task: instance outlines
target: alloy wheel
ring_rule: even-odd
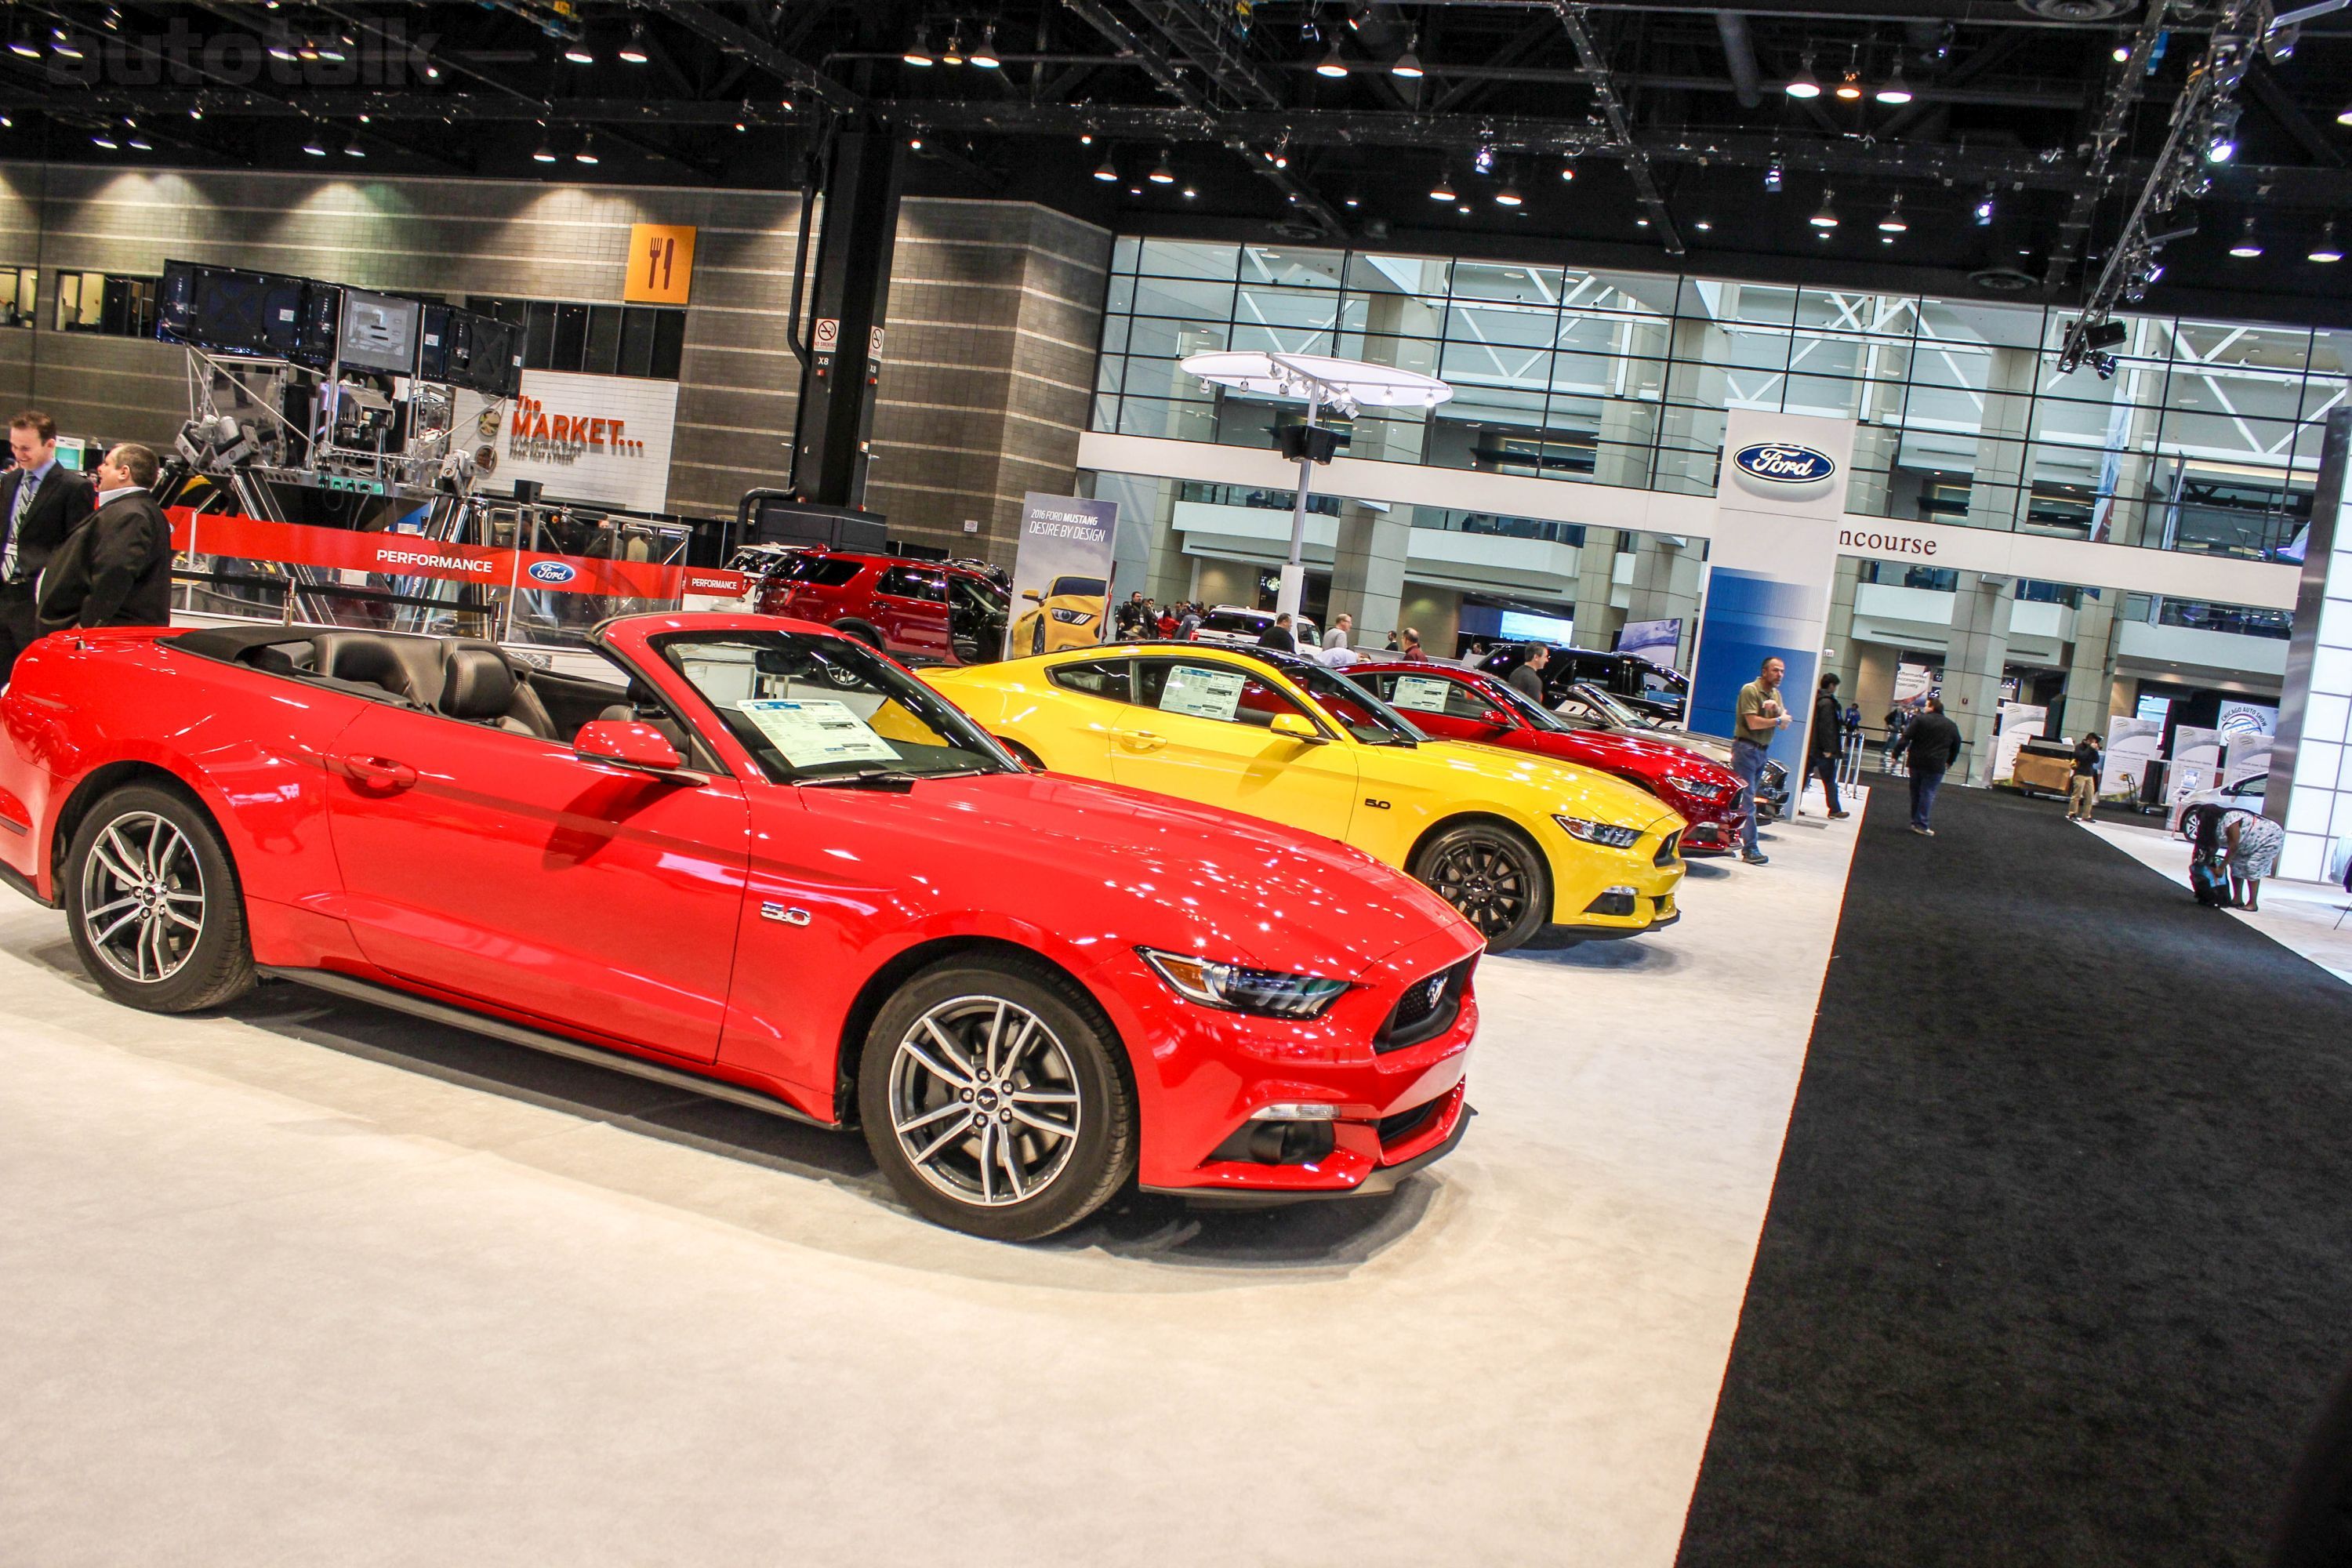
[[[120,977],[143,985],[169,980],[189,962],[203,933],[206,907],[203,873],[193,847],[178,827],[154,812],[132,812],[117,818],[100,833],[82,866],[81,899],[83,931],[94,953]]]
[[[1490,940],[1511,929],[1522,917],[1528,907],[1528,878],[1507,847],[1490,840],[1467,839],[1447,848],[1432,868],[1431,886]]]
[[[997,1208],[1037,1197],[1061,1175],[1076,1148],[1082,1117],[1076,1078],[1067,1049],[1041,1017],[1018,1004],[1001,997],[968,995],[940,1002],[917,1018],[897,1046],[887,1089],[893,1134],[909,1164],[929,1184],[961,1204]]]

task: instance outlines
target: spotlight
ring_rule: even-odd
[[[2111,379],[2118,367],[2118,362],[2116,356],[2103,353],[2095,353],[2090,355],[2090,362],[2098,379],[2104,381]]]
[[[1094,139],[1091,132],[1081,132],[1079,140],[1082,145],[1091,145]]]
[[[1989,226],[1993,221],[1997,212],[1996,197],[1993,188],[1989,184],[1984,193],[1972,209],[1973,222],[1979,226]]]
[[[909,135],[908,144],[910,151],[919,151],[923,144],[922,139],[919,133]]]
[[[268,51],[271,58],[281,61],[289,62],[296,61],[299,58],[297,50],[280,38],[270,43]]]
[[[2131,56],[2131,47],[2125,43],[2117,43],[2111,51],[2111,58],[2117,64],[2127,62]]]
[[[1341,55],[1336,38],[1331,43],[1326,55],[1315,68],[1317,75],[1330,79],[1343,79],[1349,74],[1348,67]]]
[[[83,58],[83,51],[74,40],[71,34],[63,27],[52,28],[52,37],[51,49],[60,58],[78,60]]]
[[[42,51],[40,45],[31,37],[22,34],[12,36],[8,45],[10,52],[28,59],[41,58]]]
[[[190,106],[188,113],[191,120],[200,121],[204,118],[203,107],[199,104]]]
[[[2229,162],[2234,155],[2238,146],[2237,129],[2240,117],[2236,106],[2226,107],[2215,114],[2205,152],[2207,162],[2219,164]]]
[[[1391,65],[1391,73],[1399,78],[1409,79],[1418,79],[1425,76],[1425,69],[1417,54],[1417,32],[1409,37],[1407,47]]]
[[[533,161],[544,164],[551,164],[558,161],[558,156],[543,132],[542,136],[531,156]]]
[[[562,58],[568,62],[581,66],[593,65],[595,57],[583,38],[568,44],[562,52]]]
[[[1175,183],[1176,177],[1171,165],[1171,154],[1164,149],[1160,162],[1149,174],[1148,178],[1151,183],[1164,185]]]
[[[1432,186],[1428,194],[1432,200],[1441,202],[1453,202],[1457,200],[1457,194],[1448,173]]]
[[[357,159],[365,159],[367,153],[355,134],[347,140],[342,151],[347,157]]]
[[[317,46],[317,55],[320,59],[331,63],[343,63],[347,58],[341,47],[337,40]]]
[[[1564,161],[1559,175],[1563,182],[1573,182],[1576,176],[1573,160]]]
[[[1713,226],[1710,220],[1704,219],[1694,220],[1692,226],[1696,232],[1711,232]]]
[[[1804,59],[1798,74],[1785,84],[1784,90],[1788,97],[1799,100],[1812,100],[1821,96],[1822,87],[1813,73],[1811,58],[1809,54]]]
[[[91,139],[94,144],[102,149],[110,151],[119,150],[120,144],[110,129],[101,129],[92,133]]]
[[[1850,102],[1860,100],[1864,96],[1856,71],[1850,67],[1834,90],[1834,96],[1843,100]]]
[[[1120,177],[1112,158],[1107,153],[1105,158],[1094,172],[1093,178],[1105,183],[1116,183]]]
[[[1197,199],[1198,193],[1195,187],[1187,184],[1182,193],[1183,197],[1189,200]]]
[[[919,29],[914,41],[902,55],[902,60],[908,65],[919,68],[929,68],[936,62],[928,44],[928,29]]]
[[[960,29],[952,33],[946,47],[940,57],[942,63],[950,67],[960,67],[965,63],[965,57],[962,50]]]
[[[2160,261],[2156,261],[2148,264],[2143,275],[2145,282],[2153,284],[2160,280],[2165,271],[2165,264]]]
[[[1517,207],[1523,205],[1524,198],[1514,184],[1507,182],[1495,194],[1494,200],[1499,205],[1507,207]]]
[[[2342,259],[2343,254],[2335,237],[2335,221],[2331,219],[2325,224],[2322,237],[2307,255],[2307,260],[2316,263],[2334,263]]]
[[[649,55],[646,46],[645,30],[642,21],[633,21],[627,38],[617,51],[617,58],[624,62],[637,65],[648,64]]]
[[[1840,221],[1833,209],[1833,191],[1825,189],[1823,202],[1820,209],[1809,218],[1809,222],[1814,227],[1825,233],[1837,227]]]
[[[1359,208],[1361,204],[1361,198],[1354,194],[1350,194],[1343,198],[1343,205],[1350,208]]]
[[[969,62],[978,69],[998,69],[1002,63],[994,48],[995,24],[990,23],[984,27],[982,44],[969,58]]]
[[[2264,248],[2254,233],[2253,218],[2250,216],[2244,219],[2241,235],[2229,249],[2229,256],[2240,258],[2252,258],[2262,257]]]
[[[1496,156],[1491,144],[1482,143],[1474,156],[1474,171],[1483,176],[1492,173]]]
[[[1874,97],[1878,103],[1889,105],[1906,104],[1913,100],[1915,94],[1903,77],[1901,63],[1898,58],[1887,80],[1875,90]]]
[[[2341,125],[2352,126],[2352,106],[2348,106],[2336,116],[2336,122]]]
[[[583,165],[595,165],[601,161],[593,147],[593,132],[583,134],[582,145],[574,153],[574,162]]]
[[[321,136],[314,132],[308,137],[301,149],[306,154],[317,157],[326,157],[328,150]]]
[[[1782,164],[1776,160],[1769,164],[1763,177],[1763,187],[1769,193],[1777,194],[1781,190],[1785,177]]]
[[[1908,225],[1902,214],[1902,195],[1898,192],[1894,197],[1887,213],[1878,222],[1876,226],[1883,235],[1891,236],[1907,232]]]
[[[750,128],[745,121],[740,120],[733,123],[733,130],[738,133],[746,133]]]

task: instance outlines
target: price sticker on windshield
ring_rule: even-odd
[[[735,705],[793,767],[803,768],[840,763],[872,761],[895,764],[901,760],[898,752],[843,702],[831,700],[746,699]]]
[[[1403,710],[1442,714],[1446,710],[1448,696],[1453,683],[1442,678],[1406,675],[1398,677],[1391,701],[1394,707]]]
[[[1170,670],[1158,706],[1163,711],[1227,721],[1235,720],[1247,675],[1241,670],[1212,669],[1179,664]]]

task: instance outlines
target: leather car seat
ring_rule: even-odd
[[[442,681],[442,661],[436,639],[356,631],[320,632],[312,638],[314,672],[332,679],[372,686],[426,707],[439,696]]]
[[[446,717],[491,725],[513,732],[554,740],[554,725],[542,702],[520,681],[504,654],[486,644],[450,643],[445,650],[439,710]]]

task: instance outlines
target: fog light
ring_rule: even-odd
[[[1633,888],[1621,886],[1607,889],[1587,907],[1586,913],[1605,916],[1630,917],[1637,912],[1639,895]]]
[[[1237,1129],[1209,1157],[1212,1162],[1227,1161],[1268,1165],[1311,1164],[1331,1155],[1336,1146],[1336,1135],[1331,1121],[1319,1119],[1273,1121],[1253,1119]],[[1328,1107],[1306,1107],[1316,1111],[1332,1109]]]
[[[1276,1102],[1265,1106],[1251,1113],[1251,1121],[1335,1121],[1340,1117],[1340,1108],[1333,1104],[1319,1102]]]

